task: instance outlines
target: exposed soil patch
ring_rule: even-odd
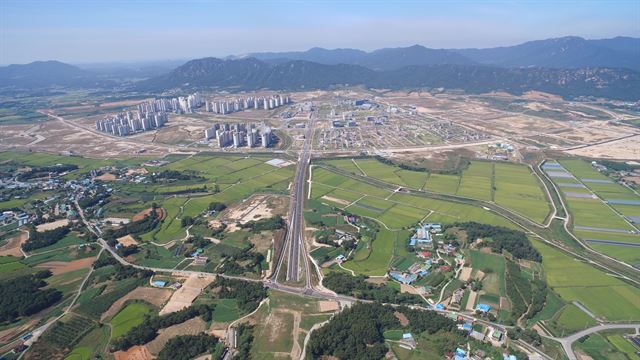
[[[53,275],[57,275],[66,273],[77,270],[91,267],[91,266],[95,260],[95,257],[91,257],[89,258],[85,258],[68,262],[56,261],[47,262],[40,264],[35,267],[40,268],[45,268],[50,270]]]
[[[402,326],[404,327],[409,325],[409,321],[407,317],[402,313],[396,311],[395,313],[394,311],[394,316],[398,319],[401,325]]]
[[[105,173],[101,175],[94,178],[97,180],[106,181],[114,181],[117,179],[116,175],[115,175],[111,173]]]
[[[181,288],[174,292],[170,299],[160,312],[160,315],[166,314],[178,311],[191,305],[194,299],[200,294],[202,290],[212,282],[216,278],[213,276],[204,276],[192,275],[183,283]]]
[[[340,199],[328,196],[324,195],[326,196],[322,196],[321,198],[326,200],[329,201],[343,205],[347,205],[351,204],[349,202],[342,199]]]
[[[404,284],[400,284],[401,286],[401,293],[407,293],[414,294],[418,295],[419,294],[417,290],[413,287],[409,285]]]
[[[144,217],[151,213],[152,209],[151,207],[140,212],[132,217],[132,221],[138,221],[144,219]],[[164,219],[166,213],[165,213],[164,209],[160,208],[157,208],[156,211],[157,216],[161,219]]]
[[[338,311],[340,308],[339,302],[335,301],[319,301],[318,303],[319,311],[322,312]]]
[[[460,270],[459,280],[463,282],[465,282],[469,280],[471,276],[473,269],[474,268],[468,267],[463,267],[461,271]]]
[[[20,249],[22,244],[27,241],[28,237],[28,232],[21,232],[8,240],[6,244],[2,245],[0,248],[0,256],[12,256],[19,257],[24,256]]]
[[[179,335],[196,335],[206,330],[206,323],[199,317],[195,317],[180,324],[174,325],[159,331],[159,335],[152,341],[146,344],[146,346],[150,353],[154,355],[158,355],[167,342],[172,338]]]
[[[127,235],[117,239],[117,241],[121,244],[126,247],[132,245],[137,245],[139,244],[131,235]]]
[[[149,351],[145,346],[135,346],[126,351],[120,351],[113,353],[115,360],[151,360],[154,358]]]
[[[48,230],[52,230],[57,228],[66,226],[70,223],[68,219],[61,219],[53,222],[45,223],[36,226],[36,230],[39,232],[43,232]]]

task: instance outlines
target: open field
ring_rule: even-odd
[[[140,324],[144,319],[144,315],[152,312],[151,307],[141,302],[135,302],[129,304],[116,314],[111,321],[112,331],[112,338],[115,339],[123,335],[132,328]]]
[[[637,301],[640,297],[640,290],[590,266],[574,259],[552,248],[537,241],[533,241],[534,245],[543,256],[543,265],[548,284],[566,302],[577,300],[596,315],[611,321],[632,321],[640,319],[639,305]]]
[[[570,334],[597,324],[597,322],[587,314],[576,306],[572,304],[568,304],[559,314],[555,320],[556,327],[560,332],[559,337],[563,334]]]
[[[412,188],[418,190],[422,189],[434,192],[455,195],[488,201],[495,201],[500,205],[528,217],[534,221],[541,223],[545,220],[551,209],[539,181],[528,167],[524,165],[505,163],[497,163],[482,161],[472,161],[468,168],[462,171],[462,175],[452,175],[406,170],[381,162],[376,159],[341,159],[337,160],[326,160],[322,162],[359,175],[354,163],[364,171],[365,176],[375,178],[389,183]],[[343,184],[349,182],[338,174],[328,175],[324,169],[315,169],[314,174],[314,180],[324,185],[348,189]],[[321,186],[318,190],[312,189],[314,198],[321,197],[320,192],[329,191],[329,187]],[[371,193],[365,190],[358,192],[365,193]],[[376,194],[382,197],[384,194]]]
[[[640,244],[640,234],[631,232],[636,229],[625,219],[625,216],[633,216],[640,211],[640,206],[607,203],[613,199],[628,201],[640,200],[640,198],[628,189],[616,183],[611,179],[597,171],[588,162],[578,159],[566,159],[558,161],[560,165],[551,170],[544,170],[548,173],[561,171],[568,172],[569,178],[552,177],[552,180],[558,184],[573,217],[573,232],[581,239],[598,251],[633,265],[640,263],[640,254],[631,247],[623,246],[617,242],[625,243]],[[585,197],[579,197],[575,194],[585,194]]]

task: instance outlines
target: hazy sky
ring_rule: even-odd
[[[434,48],[485,47],[514,44],[530,40],[572,35],[588,38],[601,38],[621,35],[640,37],[640,0],[616,1],[415,1],[401,0],[353,1],[339,0],[317,1],[276,1],[240,0],[234,1],[104,0],[0,0],[0,64],[17,63],[54,59],[72,63],[180,59],[264,51],[304,50],[316,46],[328,48],[349,47],[367,50],[418,44]]]

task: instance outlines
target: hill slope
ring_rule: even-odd
[[[252,90],[264,88],[290,91],[312,89],[325,89],[333,86],[360,85],[375,88],[401,89],[406,88],[434,88],[461,89],[471,93],[477,93],[493,91],[505,91],[518,94],[530,90],[537,90],[558,94],[566,97],[587,96],[597,96],[633,100],[640,99],[640,73],[623,69],[594,68],[572,69],[527,68],[504,68],[479,65],[422,65],[406,66],[395,70],[375,71],[362,66],[341,64],[329,65],[299,60],[280,63],[274,65],[252,58],[245,58],[237,60],[222,60],[214,58],[205,58],[190,61],[166,75],[141,82],[137,86],[143,90],[152,90],[159,91],[171,88],[200,89],[221,89]]]

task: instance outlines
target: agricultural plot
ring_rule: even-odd
[[[371,249],[363,249],[358,251],[366,252],[366,257],[362,258],[358,258],[344,263],[342,266],[359,274],[374,276],[380,276],[386,274],[388,268],[393,256],[393,252],[394,244],[399,241],[404,242],[408,237],[408,231],[391,231],[384,229],[380,229],[376,236],[375,240],[370,243]]]
[[[539,223],[543,223],[550,211],[550,206],[542,189],[540,184],[527,166],[504,163],[495,163],[495,201],[500,205],[524,215]]]
[[[640,252],[626,244],[640,244],[640,235],[631,233],[636,229],[630,224],[629,218],[640,214],[640,205],[632,205],[636,199],[640,199],[628,189],[623,187],[594,169],[589,163],[579,159],[561,160],[556,168],[565,170],[571,175],[572,179],[560,179],[552,178],[559,186],[573,217],[574,233],[594,249],[608,255],[631,264],[640,264]]]
[[[567,304],[558,315],[554,322],[558,331],[562,334],[570,334],[597,324],[597,322],[587,314],[576,306],[572,304]]]
[[[533,244],[543,256],[543,262],[547,283],[566,302],[577,300],[593,313],[610,321],[633,320],[640,319],[640,306],[637,301],[640,297],[640,289],[634,287],[586,264],[576,260],[546,245],[534,240]]]
[[[505,296],[505,261],[503,256],[487,253],[483,253],[479,251],[470,251],[471,266],[477,271],[481,271],[485,274],[482,279],[483,287],[483,291],[493,297]],[[491,301],[494,303],[499,304],[499,298],[497,302]]]
[[[461,176],[406,170],[381,162],[376,159],[354,159],[366,176],[378,179],[386,182],[419,190],[455,195],[487,201],[495,200],[498,204],[540,223],[544,221],[550,212],[550,206],[541,186],[538,180],[525,165],[479,161],[472,161],[468,168],[463,171]],[[313,180],[329,186],[334,186],[346,189],[347,180],[342,176],[323,169],[314,170]],[[346,159],[325,161],[324,162],[356,174],[353,168],[353,164]],[[326,190],[321,187],[312,195],[317,199]],[[367,191],[358,191],[362,193],[374,194]]]
[[[140,302],[135,302],[129,304],[125,307],[117,314],[113,318],[111,321],[112,333],[112,338],[115,339],[123,335],[132,328],[142,323],[146,314],[150,313],[152,311],[151,307],[144,303]]]
[[[482,200],[492,200],[493,164],[488,162],[472,162],[468,169],[464,170],[460,182],[457,192],[457,195]]]

